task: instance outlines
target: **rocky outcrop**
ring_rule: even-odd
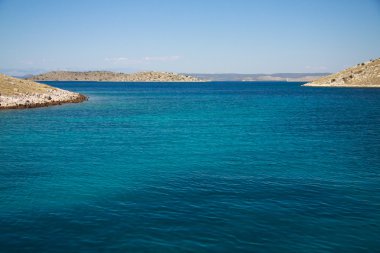
[[[43,84],[11,77],[1,74],[0,75],[0,109],[13,109],[26,108],[43,107],[53,105],[59,105],[65,103],[78,103],[87,100],[87,97],[81,94],[68,91],[60,89]]]
[[[118,73],[106,71],[92,71],[84,72],[62,71],[55,71],[29,77],[28,80],[41,81],[93,81],[126,82],[200,82],[201,80],[195,77],[168,72],[141,72],[129,74],[123,73]]]
[[[321,78],[309,83],[308,83],[303,86],[328,87],[380,87],[380,58],[367,62],[361,63],[355,66],[334,74]]]

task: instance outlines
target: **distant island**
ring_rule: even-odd
[[[334,74],[326,76],[309,83],[307,83],[303,86],[326,87],[380,87],[380,58],[359,64],[357,65]]]
[[[216,81],[279,81],[302,82],[306,82],[315,80],[323,76],[329,75],[331,73],[286,73],[264,74],[236,74],[232,73],[214,74],[188,73],[181,73],[179,74],[171,72],[155,72],[151,71],[147,72],[140,72],[128,74],[126,73],[106,71],[87,71],[83,72],[73,71],[54,71],[36,75],[29,76],[25,79],[36,81],[87,81],[110,82],[193,82]]]
[[[203,81],[198,78],[187,75],[183,75],[170,72],[141,72],[129,74],[123,73],[119,73],[107,71],[88,71],[84,72],[66,71],[54,71],[32,76],[26,79],[36,81],[96,81],[100,82],[104,81],[113,82],[199,82]]]
[[[0,74],[0,109],[15,109],[26,108],[43,107],[53,105],[59,105],[65,103],[78,103],[86,100],[87,99],[84,95],[52,87],[48,85],[42,84],[27,80],[24,80]]]
[[[214,81],[276,81],[299,82],[307,82],[315,80],[328,75],[332,73],[284,73],[262,74],[251,74],[229,73],[209,74],[195,73],[191,73],[187,75],[190,75],[196,77],[203,80]]]

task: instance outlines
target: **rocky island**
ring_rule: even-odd
[[[59,105],[65,103],[78,103],[87,100],[85,96],[81,94],[68,91],[49,86],[49,85],[42,84],[27,80],[24,80],[0,74],[0,109],[13,109],[26,108],[43,107],[53,105]]]
[[[359,64],[355,66],[344,70],[335,74],[329,75],[321,78],[309,83],[304,84],[304,86],[327,87],[380,87],[380,58]]]
[[[170,72],[141,72],[129,74],[123,73],[118,73],[107,71],[89,71],[85,72],[63,71],[53,71],[50,72],[30,77],[28,80],[39,81],[96,81],[103,82],[101,81],[118,82],[200,82],[203,80],[187,75],[183,75]]]

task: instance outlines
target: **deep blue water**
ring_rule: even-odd
[[[136,84],[130,83],[50,82],[55,86],[83,93],[91,97],[89,102],[37,109],[0,111],[0,252],[269,252],[380,252],[380,89],[302,88],[299,83],[154,83]]]

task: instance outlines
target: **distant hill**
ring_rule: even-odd
[[[380,87],[380,58],[359,64],[355,66],[344,70],[335,74],[330,75],[316,80],[312,82],[305,84],[304,86],[329,87]]]
[[[68,71],[54,71],[36,75],[28,76],[24,77],[29,80],[40,81],[99,81],[128,82],[189,82],[212,81],[283,81],[306,82],[315,80],[323,76],[329,75],[331,73],[286,73],[264,74],[236,74],[232,73],[216,74],[184,73],[179,74],[168,72],[139,72],[130,74],[118,72],[104,71],[88,71],[84,72]]]
[[[118,73],[107,71],[89,71],[85,72],[63,71],[55,71],[37,75],[27,78],[28,80],[39,81],[101,81],[124,82],[197,82],[202,81],[195,77],[168,72],[141,72],[129,74],[123,73]]]
[[[215,74],[207,74],[193,73],[189,73],[189,75],[205,80],[214,81],[283,81],[306,82],[311,81],[330,74],[331,73],[285,73],[263,74],[237,74],[233,73]]]

